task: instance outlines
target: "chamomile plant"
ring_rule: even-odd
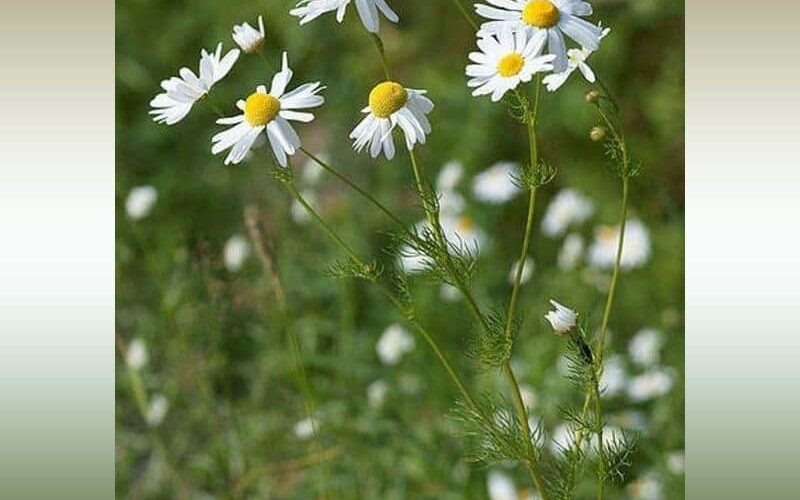
[[[592,85],[600,80],[585,61],[609,31],[590,21],[593,6],[581,0],[492,0],[476,5],[478,15],[488,20],[474,32],[477,49],[467,54],[466,85],[476,99],[488,96],[492,106],[504,106],[524,127],[529,157],[502,159],[474,177],[472,195],[482,209],[512,209],[515,197],[527,197],[519,234],[520,246],[511,262],[491,262],[510,283],[506,297],[474,291],[473,278],[483,250],[490,246],[491,235],[466,213],[467,202],[457,189],[465,167],[451,162],[433,184],[416,152],[426,146],[437,121],[433,97],[415,86],[416,72],[407,70],[401,78],[393,78],[379,31],[379,14],[395,24],[399,18],[385,0],[355,0],[356,9],[378,52],[365,60],[382,79],[359,85],[366,107],[351,106],[351,115],[335,117],[349,133],[354,155],[383,169],[386,162],[403,169],[414,192],[419,217],[414,225],[333,165],[304,147],[294,123],[309,124],[325,101],[322,82],[315,81],[291,87],[293,73],[287,52],[269,54],[262,16],[257,29],[246,23],[233,27],[233,39],[246,55],[264,51],[266,61],[280,61],[280,67],[270,81],[237,82],[236,115],[222,116],[214,102],[208,107],[219,115],[216,124],[228,127],[211,135],[211,154],[226,153],[221,164],[254,163],[273,176],[293,200],[292,213],[303,211],[343,255],[325,270],[330,277],[359,279],[374,287],[397,315],[376,344],[376,353],[384,365],[391,368],[416,355],[417,340],[428,346],[459,396],[451,415],[468,447],[467,458],[488,464],[514,463],[528,472],[531,487],[543,500],[571,498],[587,464],[595,464],[597,497],[602,500],[607,483],[624,475],[633,444],[623,433],[605,440],[601,399],[606,340],[620,269],[638,266],[650,248],[642,242],[624,248],[629,182],[640,169],[629,152],[616,103],[599,83],[587,99],[607,133],[601,139],[621,181],[622,197],[620,226],[606,232],[590,250],[590,261],[612,271],[601,324],[596,328],[588,323],[593,318],[551,299],[552,310],[544,317],[564,344],[571,363],[570,374],[585,401],[581,408],[563,407],[571,437],[557,454],[546,446],[546,433],[528,404],[530,391],[521,384],[511,358],[518,343],[529,341],[519,300],[523,285],[537,286],[531,252],[535,243],[537,194],[557,176],[557,169],[539,156],[539,122],[549,118],[541,109],[544,88],[556,92],[576,70]],[[385,217],[390,228],[385,260],[362,255],[315,206],[306,191],[295,186],[292,160],[298,151]],[[230,72],[241,51],[234,49],[223,56],[221,43],[213,53],[202,51],[199,76],[184,67],[177,77],[162,82],[163,91],[151,103],[154,120],[172,125],[182,120],[196,104],[206,100],[212,87]],[[410,281],[423,274],[459,298],[473,328],[462,352],[444,352],[439,341],[445,335],[423,319]],[[592,215],[595,207],[571,190],[564,190],[544,217],[540,233],[555,238]],[[294,432],[303,439],[318,438],[326,420],[317,412],[291,318],[284,325],[306,401],[302,432]],[[465,355],[474,358],[481,369],[498,372],[506,390],[479,396],[451,358]],[[303,0],[289,12],[303,25],[331,11],[341,23],[351,0]],[[258,231],[252,230],[254,252],[277,284],[282,282],[264,245],[258,245]],[[369,390],[372,408],[379,408],[389,390],[386,381]],[[276,303],[287,316],[299,315],[282,291]],[[250,250],[242,240],[233,269],[238,272]],[[508,136],[521,126],[509,119]],[[302,72],[314,74],[313,59]],[[576,198],[584,203],[575,210]]]

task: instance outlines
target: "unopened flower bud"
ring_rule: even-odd
[[[567,333],[575,327],[577,322],[577,313],[574,311],[553,300],[550,300],[550,304],[556,309],[547,313],[545,317],[550,323],[556,334],[562,335]]]
[[[596,142],[600,142],[605,138],[606,134],[606,129],[601,126],[594,126],[591,130],[589,135],[592,141]]]
[[[596,90],[592,90],[585,94],[585,98],[587,103],[594,103],[598,101],[600,97],[600,93]]]

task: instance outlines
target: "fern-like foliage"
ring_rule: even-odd
[[[543,439],[543,434],[539,425],[532,432],[532,443],[526,442],[518,421],[504,399],[498,396],[483,395],[476,403],[474,407],[459,399],[449,416],[457,423],[460,432],[468,444],[467,460],[488,465],[509,460],[524,462],[539,460],[539,452]]]
[[[511,323],[511,335],[506,334],[507,315],[503,312],[498,310],[493,310],[488,314],[484,316],[486,328],[481,328],[473,333],[467,340],[467,355],[478,361],[484,369],[498,368],[510,359],[512,351],[514,334],[520,328],[521,320],[517,315]]]

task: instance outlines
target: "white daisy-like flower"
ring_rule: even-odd
[[[595,207],[593,202],[586,196],[574,189],[567,188],[560,191],[549,204],[542,221],[542,232],[549,237],[556,237],[562,235],[572,224],[579,224],[585,221],[594,213]]]
[[[158,198],[158,192],[153,186],[147,185],[134,187],[129,193],[125,202],[125,207],[128,217],[134,220],[139,220],[149,215]]]
[[[169,409],[169,402],[163,394],[156,394],[150,401],[145,415],[145,419],[148,425],[152,427],[156,427],[162,423]]]
[[[545,317],[551,325],[554,330],[557,334],[563,334],[567,333],[575,327],[577,323],[577,313],[573,310],[553,300],[549,300],[550,304],[555,308],[546,314]]]
[[[190,112],[194,104],[199,100],[207,96],[214,84],[226,76],[241,53],[238,49],[233,49],[222,57],[222,45],[220,42],[215,51],[210,53],[202,49],[199,67],[199,76],[187,67],[180,68],[179,76],[161,81],[161,87],[164,91],[153,98],[150,103],[151,109],[149,113],[153,116],[154,121],[171,125],[179,122]]]
[[[544,77],[543,82],[546,86],[547,90],[553,92],[562,86],[574,71],[578,70],[589,83],[593,83],[597,80],[594,72],[586,62],[588,58],[594,51],[584,47],[579,49],[575,48],[567,50],[568,65],[567,69],[559,73],[553,73]],[[610,32],[610,28],[605,28],[601,34],[600,39],[604,38]]]
[[[640,267],[648,261],[651,251],[651,246],[649,232],[646,226],[639,219],[632,219],[627,221],[620,264],[622,269],[631,269]],[[601,226],[595,230],[595,239],[589,250],[588,257],[589,263],[595,267],[602,269],[613,268],[615,263],[619,237],[619,226],[614,227],[608,226]]]
[[[574,269],[577,265],[583,254],[584,248],[584,239],[580,234],[574,233],[570,233],[565,238],[558,256],[558,264],[559,268],[566,271]]]
[[[315,432],[315,428],[319,428],[319,423],[317,419],[313,418],[306,418],[301,420],[294,425],[293,430],[294,435],[299,439],[303,440],[307,440],[313,436]]]
[[[324,103],[324,98],[317,94],[325,88],[318,82],[304,84],[288,92],[286,90],[293,74],[288,65],[288,57],[285,51],[282,58],[282,69],[272,79],[271,87],[268,92],[266,86],[261,85],[245,100],[239,100],[236,105],[243,113],[235,116],[217,119],[217,123],[223,125],[232,125],[232,127],[212,137],[212,153],[217,154],[229,148],[231,149],[225,160],[225,164],[236,164],[242,161],[253,145],[260,133],[265,132],[276,160],[285,168],[287,164],[287,154],[292,156],[301,145],[299,137],[289,121],[311,122],[314,118],[313,114],[296,110],[318,107]]]
[[[671,390],[674,382],[672,373],[664,369],[654,369],[631,379],[628,385],[627,390],[628,397],[635,402],[641,402],[665,395]]]
[[[424,95],[427,91],[406,88],[394,81],[385,81],[376,85],[369,94],[368,106],[361,110],[368,115],[353,129],[349,137],[354,140],[353,148],[359,152],[369,143],[369,153],[374,159],[383,151],[386,158],[390,160],[396,155],[392,132],[396,126],[400,127],[405,137],[406,147],[410,152],[416,143],[425,144],[426,135],[432,131],[427,116],[434,107],[433,102]]]
[[[481,25],[477,35],[481,37],[499,33],[504,30],[544,33],[547,40],[548,52],[555,55],[554,67],[556,72],[561,72],[567,69],[568,63],[564,34],[580,45],[594,51],[598,49],[602,33],[602,28],[580,18],[593,14],[593,9],[589,3],[579,0],[486,0],[488,4],[474,4],[477,14],[490,20]]]
[[[240,25],[234,25],[232,37],[236,44],[246,53],[253,53],[260,49],[265,38],[265,30],[262,16],[258,17],[258,29],[254,28],[250,24],[246,22]]]
[[[238,272],[242,267],[250,254],[250,245],[247,239],[242,234],[237,234],[230,237],[225,243],[223,251],[223,257],[225,268],[230,272]]]
[[[660,351],[664,344],[665,340],[664,335],[661,331],[650,328],[645,328],[636,333],[629,343],[628,348],[629,355],[634,362],[642,366],[651,366],[659,362]]]
[[[126,364],[133,370],[139,370],[145,366],[148,360],[148,351],[145,342],[139,338],[134,338],[129,344],[126,351],[125,360]]]
[[[519,496],[513,481],[508,475],[498,470],[491,470],[487,476],[487,489],[490,500],[518,500]]]
[[[535,264],[532,258],[529,257],[525,258],[522,268],[523,267],[520,279],[520,284],[524,284],[528,282],[532,276],[535,268]],[[520,262],[516,261],[512,266],[508,277],[509,283],[513,284],[516,280],[516,276],[520,266]]]
[[[488,168],[474,177],[473,182],[473,192],[476,198],[481,201],[492,204],[499,204],[506,203],[521,192],[520,187],[515,184],[514,179],[519,176],[519,168],[516,163],[508,162],[498,162]]]
[[[389,390],[389,385],[385,380],[379,379],[372,383],[367,388],[367,398],[369,406],[373,408],[380,408],[383,404],[386,398],[386,396]]]
[[[468,57],[474,63],[467,66],[465,72],[470,79],[467,85],[473,89],[472,96],[490,95],[493,102],[499,101],[507,91],[515,89],[520,83],[529,82],[536,73],[549,71],[554,68],[551,63],[556,56],[550,55],[541,55],[547,36],[542,32],[531,35],[526,31],[518,31],[514,33],[509,29],[504,29],[497,33],[477,40],[477,45],[481,52],[471,52]]]
[[[404,327],[399,324],[395,323],[385,329],[376,345],[376,351],[381,361],[387,365],[393,366],[398,364],[404,355],[413,350],[416,344],[414,338]]]
[[[336,11],[336,20],[341,24],[350,0],[301,0],[289,14],[300,18],[299,24],[303,25],[326,13]],[[378,33],[380,24],[379,10],[389,21],[396,23],[400,19],[384,0],[355,0],[357,10],[363,24],[370,33]]]

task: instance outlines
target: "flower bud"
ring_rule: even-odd
[[[545,315],[545,319],[550,323],[556,334],[562,335],[567,333],[575,327],[577,322],[577,313],[574,311],[551,299],[550,303],[555,309],[549,312]]]
[[[606,129],[601,126],[596,126],[591,129],[589,136],[591,140],[595,142],[600,142],[605,138],[606,134]]]
[[[585,98],[587,103],[595,103],[599,100],[600,96],[599,92],[595,90],[592,90],[585,94]]]

